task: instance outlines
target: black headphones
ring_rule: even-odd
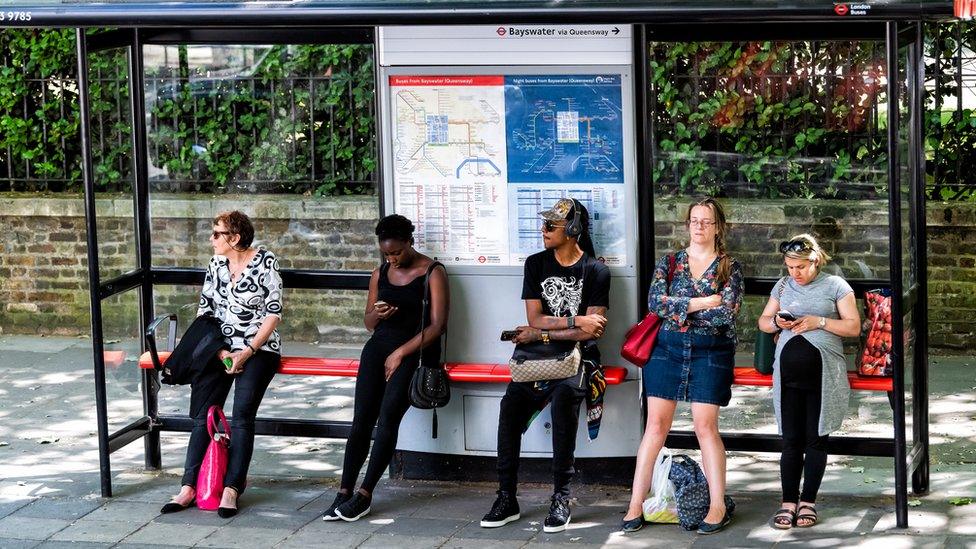
[[[568,220],[564,229],[567,236],[574,238],[579,237],[582,233],[584,228],[583,226],[581,212],[582,205],[577,199],[571,199],[573,203],[574,214],[572,219]]]

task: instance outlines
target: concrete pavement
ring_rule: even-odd
[[[258,437],[249,489],[241,501],[242,513],[228,521],[195,509],[161,517],[157,510],[178,487],[186,434],[163,434],[164,471],[149,473],[142,471],[142,445],[137,442],[112,455],[114,498],[100,498],[90,347],[85,339],[2,336],[0,346],[0,547],[101,547],[170,546],[231,547],[509,547],[564,546],[685,547],[852,546],[976,548],[976,503],[954,506],[962,496],[976,499],[976,360],[932,357],[932,402],[933,478],[931,495],[914,499],[908,531],[894,528],[891,462],[885,458],[831,457],[820,500],[822,523],[811,529],[783,532],[769,528],[768,519],[777,507],[778,472],[775,455],[730,453],[729,490],[737,502],[737,518],[729,530],[704,538],[671,525],[654,525],[627,537],[616,531],[629,493],[623,486],[578,486],[574,492],[573,523],[566,533],[551,535],[540,532],[550,493],[545,485],[527,485],[520,495],[524,519],[499,529],[480,529],[478,521],[491,505],[493,485],[385,480],[378,489],[370,517],[356,523],[327,523],[318,519],[335,492],[342,454],[342,442],[317,439]],[[272,384],[260,415],[350,419],[353,381],[283,376]],[[115,427],[142,414],[132,364],[109,373],[110,419]],[[737,404],[723,420],[723,426],[760,432],[771,429],[772,418],[760,389],[736,389]],[[875,395],[862,395],[853,403],[844,429],[851,433],[890,432],[890,413]],[[186,407],[186,394],[167,387],[160,402],[164,411],[178,413]],[[126,347],[135,343],[122,341],[112,345]]]

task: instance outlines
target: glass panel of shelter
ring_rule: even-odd
[[[647,179],[653,183],[656,258],[688,244],[684,218],[689,203],[699,196],[721,196],[731,226],[727,250],[742,263],[746,277],[778,278],[786,274],[776,245],[799,233],[813,233],[833,258],[824,270],[852,281],[889,279],[886,112],[887,108],[885,46],[880,40],[745,40],[737,42],[649,42],[648,94],[652,157]],[[738,388],[731,406],[722,412],[722,429],[750,432],[775,432],[775,421],[765,388]],[[892,410],[884,393],[856,391],[843,432],[891,437]],[[769,296],[746,296],[737,328],[740,343],[737,366],[752,365],[751,350],[756,331],[756,321]],[[844,344],[852,366],[859,342],[852,338]]]
[[[140,312],[139,287],[102,299],[102,318],[106,380],[107,412],[109,432],[114,432],[131,422],[143,416],[142,376],[138,364],[142,342],[142,328],[140,324]],[[95,414],[93,408],[86,413]]]
[[[371,45],[170,45],[146,44],[143,49],[146,78],[147,140],[152,201],[154,267],[205,267],[213,252],[209,241],[214,214],[238,208],[253,217],[256,228],[255,244],[277,253],[283,269],[359,271],[372,269],[376,254],[371,236],[379,211],[375,190],[375,130],[372,122],[374,85]]]
[[[369,272],[379,263],[372,230],[380,215],[376,189],[376,151],[373,98],[375,85],[372,45],[354,44],[146,44],[143,48],[153,268],[205,268],[213,252],[210,241],[214,215],[237,208],[247,213],[255,224],[254,246],[263,246],[277,254],[282,270]],[[362,290],[300,289],[286,285],[281,331],[284,355],[356,358],[367,335],[361,324],[366,295]],[[270,387],[262,417],[350,421],[354,378],[285,377]],[[200,285],[156,285],[153,294],[156,314],[177,312],[180,334],[196,315]],[[159,393],[161,411],[185,410],[185,395],[164,386]],[[319,442],[268,439],[273,451],[289,453],[309,443],[317,450],[324,448]]]
[[[914,251],[918,247],[916,214],[918,206],[924,208],[924,204],[916,204],[916,195],[913,191],[913,180],[921,175],[919,171],[924,169],[913,152],[917,140],[923,138],[920,131],[921,123],[914,118],[923,115],[916,110],[919,103],[915,95],[915,82],[919,78],[914,60],[919,57],[915,40],[915,26],[907,25],[899,34],[898,63],[898,102],[899,122],[897,130],[898,142],[898,187],[901,222],[898,228],[901,239],[901,249],[903,305],[903,331],[901,335],[904,345],[905,399],[906,437],[909,452],[913,442],[913,408],[912,389],[916,347],[916,327],[911,305],[919,290],[918,267]]]
[[[134,202],[135,171],[133,153],[133,118],[129,80],[131,47],[113,47],[87,52],[89,95],[91,157],[96,204],[95,224],[98,246],[98,275],[100,284],[136,269],[139,264]],[[143,416],[142,376],[137,364],[141,349],[140,287],[136,287],[103,299],[101,303],[101,324],[103,332],[103,355],[105,366],[106,403],[108,430],[112,432]]]
[[[90,90],[90,134],[94,180],[97,204],[96,224],[98,239],[99,275],[102,282],[135,269],[138,263],[137,238],[133,213],[134,175],[132,128],[129,76],[130,48],[122,47],[88,53],[88,75]]]

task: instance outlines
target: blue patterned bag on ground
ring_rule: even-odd
[[[678,518],[680,526],[687,530],[696,530],[707,515],[710,503],[710,497],[706,478],[702,470],[694,460],[687,455],[682,454],[673,456],[669,478],[674,483]],[[725,501],[729,514],[734,511],[735,505],[730,496],[726,495]]]

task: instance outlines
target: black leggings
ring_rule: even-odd
[[[194,421],[186,456],[182,484],[195,487],[200,466],[210,441],[207,425],[207,415],[210,407],[215,404],[223,407],[233,383],[235,389],[231,425],[231,442],[224,482],[224,486],[233,488],[240,494],[245,490],[247,473],[253,452],[254,440],[254,422],[258,408],[269,385],[280,366],[280,355],[266,351],[259,351],[244,364],[243,372],[237,375],[228,375],[220,362],[213,359],[191,384],[190,416]]]
[[[385,379],[385,359],[400,345],[374,336],[365,346],[362,353],[355,388],[354,416],[350,434],[346,444],[340,489],[351,493],[368,454],[369,462],[361,487],[371,494],[390,462],[396,445],[400,423],[409,406],[409,385],[418,361],[417,354],[406,357],[395,371],[388,383]],[[371,453],[370,441],[375,426],[376,431]]]
[[[791,340],[782,351],[780,368],[801,367],[806,375],[802,383],[784,383],[781,389],[781,418],[784,443],[780,463],[783,501],[795,503],[801,501],[815,503],[827,462],[827,446],[828,435],[819,436],[819,423],[822,395],[820,378],[822,365],[821,352],[801,338],[795,337],[797,341]],[[804,488],[800,494],[801,473]]]

